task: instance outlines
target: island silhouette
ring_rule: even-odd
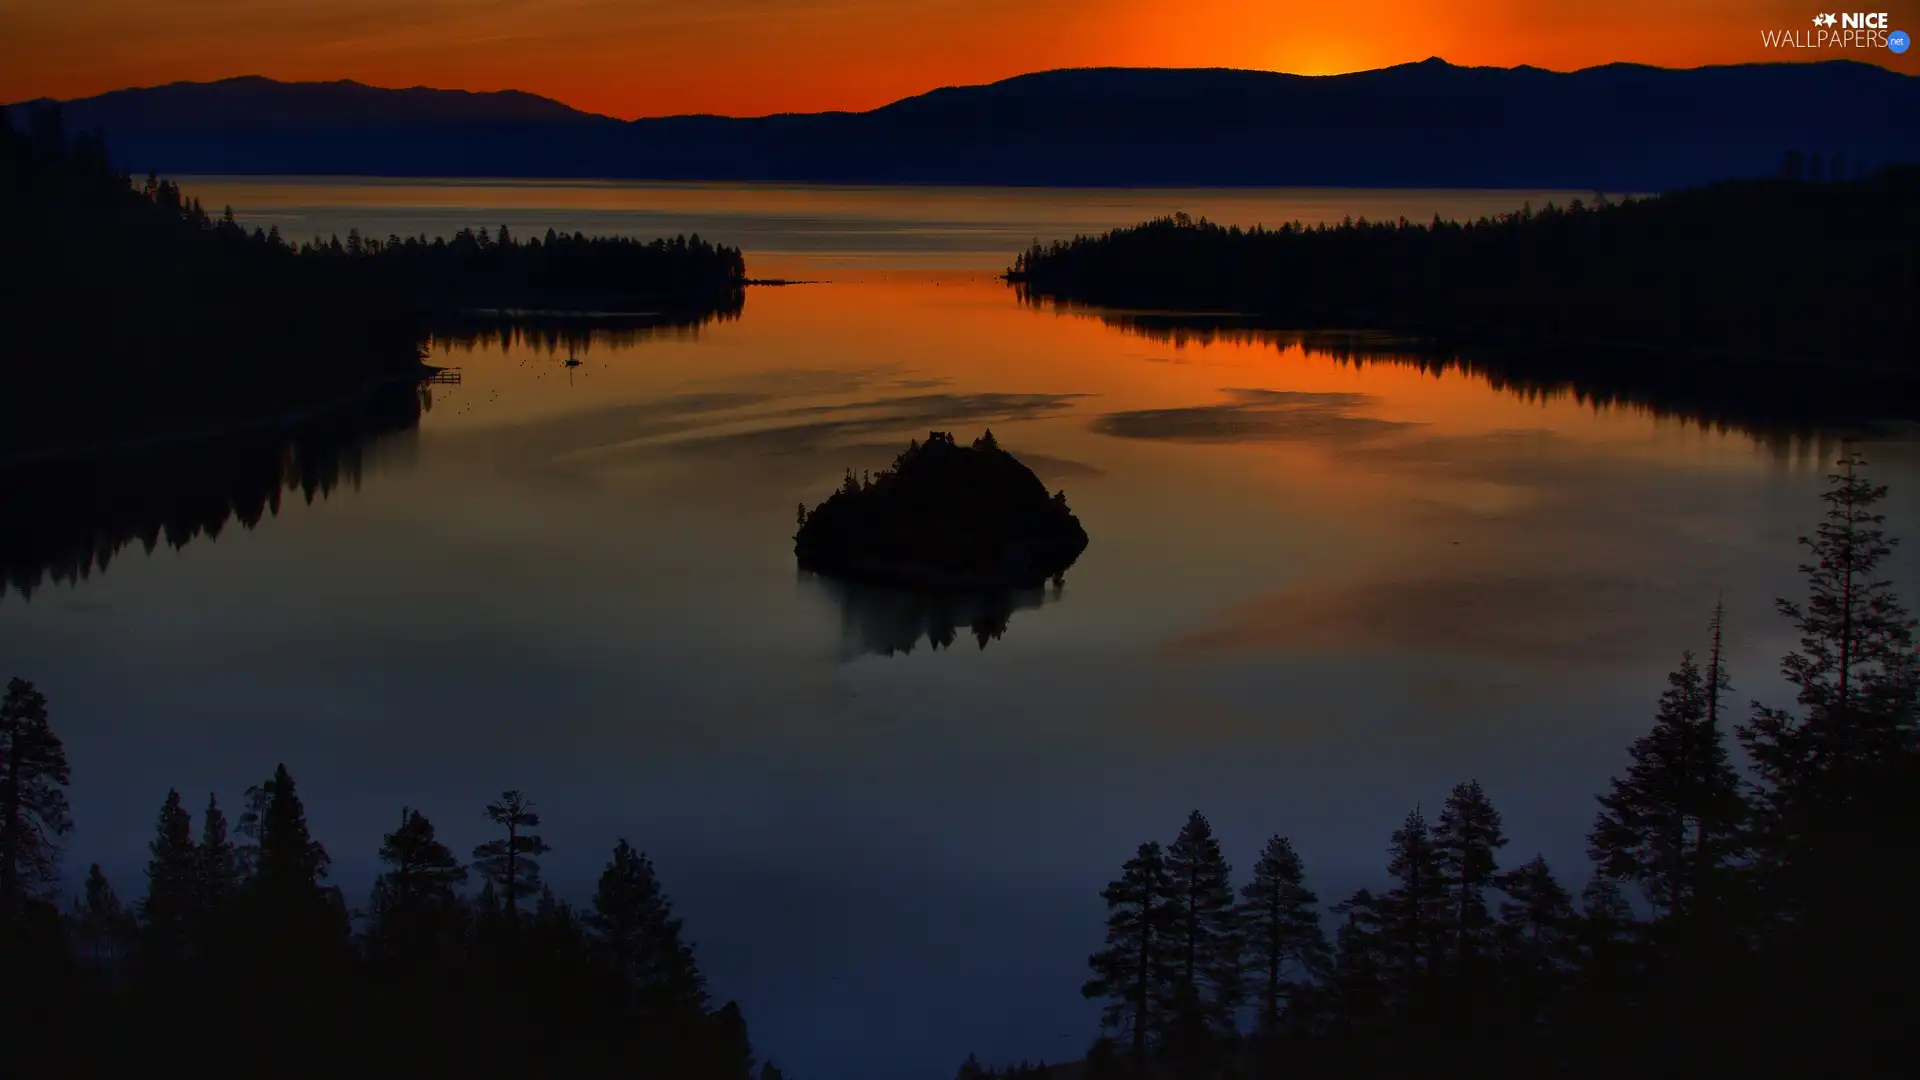
[[[1050,495],[1034,473],[998,444],[989,429],[969,446],[961,446],[950,432],[931,431],[924,443],[914,440],[886,471],[856,478],[849,470],[840,489],[811,511],[801,504],[793,547],[801,569],[849,582],[943,590],[1030,589],[1062,574],[1089,544],[1087,534],[1060,491]]]

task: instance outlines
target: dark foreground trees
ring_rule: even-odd
[[[732,1001],[711,1009],[694,953],[647,858],[621,840],[586,918],[542,888],[527,863],[531,803],[515,791],[490,808],[513,820],[512,873],[491,864],[488,887],[476,901],[459,890],[469,874],[421,812],[405,807],[380,849],[381,872],[364,913],[350,913],[338,890],[325,885],[330,856],[311,833],[294,779],[284,765],[249,793],[243,827],[249,855],[230,842],[218,800],[210,800],[198,832],[179,792],[169,792],[157,817],[144,897],[128,907],[95,864],[64,919],[48,886],[49,848],[34,853],[34,888],[22,874],[0,945],[0,1075],[92,1076],[148,1071],[201,1076],[602,1076],[745,1080],[758,1074],[745,1019]],[[44,825],[67,779],[39,697],[17,679],[9,719],[29,732],[39,771],[20,770]],[[510,920],[493,890],[496,878],[532,902]]]
[[[9,682],[0,705],[0,934],[11,928],[29,900],[43,896],[57,884],[61,837],[72,828],[64,792],[70,774],[62,743],[50,727],[46,699],[31,683],[16,677]]]
[[[1180,886],[1149,843],[1109,889],[1109,949],[1094,955],[1087,993],[1110,1002],[1104,1018],[1118,1039],[1097,1044],[1087,1061],[1093,1073],[1152,1077],[1422,1075],[1576,1076],[1669,1075],[1694,1066],[1729,1075],[1884,1075],[1907,1068],[1917,1047],[1910,1012],[1920,1001],[1912,976],[1920,957],[1920,716],[1920,664],[1912,618],[1893,593],[1883,564],[1893,547],[1878,509],[1887,491],[1866,481],[1860,456],[1848,452],[1828,482],[1826,519],[1805,545],[1808,600],[1778,604],[1800,633],[1800,647],[1781,662],[1798,707],[1758,707],[1737,733],[1752,775],[1743,779],[1728,751],[1721,612],[1714,612],[1705,667],[1685,653],[1625,771],[1602,796],[1589,843],[1595,866],[1579,900],[1540,856],[1501,869],[1502,821],[1487,792],[1474,780],[1457,785],[1434,822],[1416,806],[1390,838],[1387,891],[1361,890],[1335,907],[1337,950],[1327,956],[1299,860],[1283,839],[1271,840],[1244,892],[1236,927],[1257,1022],[1226,1056],[1198,1062],[1181,1051]],[[1636,886],[1645,906],[1636,912],[1620,885]]]

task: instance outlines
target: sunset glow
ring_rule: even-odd
[[[942,85],[983,83],[1030,71],[1075,66],[1227,66],[1327,75],[1440,56],[1457,64],[1572,69],[1619,61],[1678,66],[1781,60],[1854,59],[1911,72],[1917,61],[1882,48],[1766,49],[1761,31],[1803,27],[1814,8],[1802,0],[1628,0],[1604,5],[1506,0],[1304,2],[1300,0],[894,0],[370,0],[182,0],[160,5],[129,5],[113,0],[27,0],[0,8],[0,100],[85,96],[123,87],[256,74],[291,80],[353,79],[374,85],[523,90],[620,117],[702,112],[740,115],[873,107]],[[1886,5],[1894,28],[1917,22],[1912,0]]]

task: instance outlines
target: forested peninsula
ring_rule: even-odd
[[[740,251],[692,237],[649,241],[552,233],[523,242],[506,231],[463,231],[450,238],[320,238],[295,244],[274,229],[244,228],[229,211],[212,213],[173,183],[150,175],[142,184],[113,169],[98,133],[68,134],[57,110],[47,109],[19,131],[0,113],[0,190],[12,222],[0,235],[0,312],[9,329],[0,365],[0,463],[107,447],[124,449],[184,432],[213,432],[349,402],[371,385],[426,375],[420,345],[437,320],[560,310],[674,321],[739,309],[747,273]]]
[[[1334,224],[1241,228],[1175,215],[1099,235],[1035,246],[1018,256],[1006,276],[1030,300],[1160,312],[1245,313],[1289,329],[1367,329],[1421,334],[1463,344],[1513,343],[1594,345],[1813,363],[1920,374],[1920,350],[1910,317],[1920,293],[1920,166],[1887,166],[1859,179],[1831,179],[1835,165],[1791,154],[1775,179],[1721,182],[1647,198],[1577,200],[1468,221],[1347,220]]]

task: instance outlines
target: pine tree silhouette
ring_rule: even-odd
[[[1102,1014],[1102,1027],[1122,1033],[1129,1043],[1131,1063],[1136,1070],[1144,1068],[1150,1051],[1158,1047],[1167,1021],[1180,960],[1173,929],[1175,910],[1174,886],[1161,844],[1148,841],[1123,865],[1121,875],[1101,892],[1108,908],[1106,948],[1091,955],[1087,961],[1095,974],[1082,987],[1084,997],[1106,999]]]
[[[680,920],[672,916],[671,904],[661,889],[651,861],[622,838],[601,875],[593,901],[593,912],[586,919],[604,963],[615,973],[621,986],[631,991],[651,1015],[679,1018],[682,1025],[706,1009],[706,990],[691,947],[682,937]]]
[[[1268,1039],[1279,1033],[1283,1015],[1295,995],[1331,973],[1331,950],[1319,920],[1316,894],[1305,886],[1303,863],[1288,839],[1277,835],[1268,840],[1247,884],[1243,887],[1237,917],[1249,990],[1259,1010],[1255,1029]]]
[[[1480,978],[1479,960],[1491,944],[1492,919],[1484,896],[1496,877],[1498,850],[1507,843],[1500,816],[1477,779],[1457,784],[1450,794],[1432,833],[1448,895],[1448,959],[1457,977],[1468,984]]]
[[[1612,780],[1609,793],[1598,797],[1602,808],[1589,838],[1589,854],[1603,875],[1639,884],[1659,916],[1678,917],[1692,913],[1702,895],[1717,895],[1719,881],[1744,846],[1746,808],[1739,794],[1739,780],[1709,714],[1719,690],[1711,690],[1691,651],[1684,654],[1661,698],[1653,730],[1633,743],[1627,775]],[[1725,687],[1724,674],[1716,669],[1713,676]]]
[[[28,681],[16,677],[9,680],[4,699],[0,699],[0,956],[14,939],[17,920],[29,899],[43,896],[57,884],[61,837],[72,828],[65,791],[70,775],[63,744],[50,727],[45,697]]]
[[[388,869],[376,879],[370,903],[369,951],[399,973],[407,973],[443,958],[457,938],[461,916],[456,888],[466,882],[468,874],[446,845],[437,840],[432,823],[417,810],[402,807],[399,827],[384,836],[378,858]]]
[[[1235,901],[1230,868],[1205,816],[1195,809],[1165,853],[1166,870],[1173,887],[1172,925],[1173,945],[1177,952],[1176,990],[1186,1011],[1170,1019],[1184,1028],[1185,1056],[1195,1068],[1218,1040],[1230,1035],[1242,994],[1240,974],[1241,948],[1235,923]]]
[[[144,958],[155,978],[174,978],[191,957],[191,943],[199,895],[199,868],[190,819],[176,790],[170,790],[159,813],[154,839],[149,844],[150,859],[146,871],[148,889],[141,907]]]
[[[474,866],[496,887],[504,905],[506,923],[510,930],[518,924],[520,901],[537,894],[540,888],[539,865],[535,857],[552,850],[540,836],[521,831],[540,825],[540,819],[531,800],[518,790],[508,790],[485,808],[484,814],[488,821],[507,830],[506,837],[479,844],[473,851]]]

